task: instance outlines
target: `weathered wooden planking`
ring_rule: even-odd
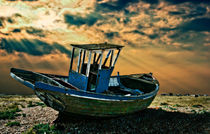
[[[135,100],[119,101],[115,101],[99,100],[83,98],[67,95],[63,93],[54,92],[48,90],[36,89],[35,92],[38,97],[47,105],[61,112],[62,112],[85,115],[89,116],[102,117],[109,117],[132,113],[135,112],[145,109],[149,106],[155,97],[156,96],[153,96],[147,99]],[[41,94],[43,95],[41,97],[40,93]]]

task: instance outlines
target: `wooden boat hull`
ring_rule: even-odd
[[[47,90],[37,89],[35,91],[36,94],[46,105],[51,107],[61,112],[69,114],[73,113],[74,114],[78,114],[91,116],[98,117],[112,117],[136,112],[147,108],[151,103],[155,97],[156,96],[153,96],[147,99],[142,99],[123,101],[114,101],[100,100],[84,98],[77,97],[69,95],[65,95],[64,93],[59,93]]]
[[[35,73],[30,71],[18,70],[13,69],[11,72],[11,76],[15,79],[27,86],[33,89],[35,93],[47,106],[51,107],[60,112],[70,114],[77,114],[98,117],[112,117],[132,113],[145,109],[149,106],[155,97],[159,89],[158,83],[156,88],[153,92],[142,95],[134,96],[111,95],[79,91],[73,89],[65,88],[59,85],[52,79],[40,73]],[[35,79],[32,81],[28,80],[30,79]]]

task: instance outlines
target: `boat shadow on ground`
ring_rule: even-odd
[[[139,112],[123,116],[111,118],[97,118],[83,117],[76,115],[67,116],[63,114],[59,114],[57,119],[54,122],[56,128],[64,132],[79,133],[206,133],[210,132],[209,124],[210,118],[210,113],[205,112],[201,114],[193,114],[177,112],[171,112],[160,109],[155,109],[149,108]]]

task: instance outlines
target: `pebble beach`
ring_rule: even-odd
[[[21,133],[67,133],[71,134],[78,133],[103,133],[101,134],[110,133],[177,133],[210,133],[210,97],[208,96],[203,97],[181,96],[157,96],[151,105],[147,109],[131,114],[119,117],[111,118],[82,118],[71,116],[72,115],[67,116],[62,114],[43,104],[37,97],[33,96],[19,96],[15,95],[11,96],[1,95],[0,108],[1,108],[0,123],[0,134]],[[12,113],[14,113],[14,117],[10,115],[9,110],[16,108],[16,111]]]

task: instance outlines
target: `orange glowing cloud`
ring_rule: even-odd
[[[108,42],[118,44],[125,45],[115,69],[114,75],[118,70],[123,74],[146,72],[153,72],[155,76],[159,79],[161,87],[160,93],[165,92],[190,93],[205,93],[209,94],[209,88],[208,84],[210,79],[209,62],[210,40],[209,18],[210,6],[204,2],[197,2],[196,4],[192,1],[187,2],[183,1],[178,2],[165,0],[161,1],[131,1],[111,0],[92,1],[76,0],[71,1],[67,0],[55,1],[50,0],[44,1],[12,1],[14,2],[1,0],[0,9],[0,62],[1,68],[0,72],[11,82],[9,78],[9,68],[13,66],[41,72],[63,74],[67,74],[71,49],[70,43],[95,43]],[[13,88],[9,87],[4,84],[5,88]],[[6,82],[0,80],[1,84]],[[16,84],[12,83],[14,88]],[[33,52],[30,48],[33,48]]]

